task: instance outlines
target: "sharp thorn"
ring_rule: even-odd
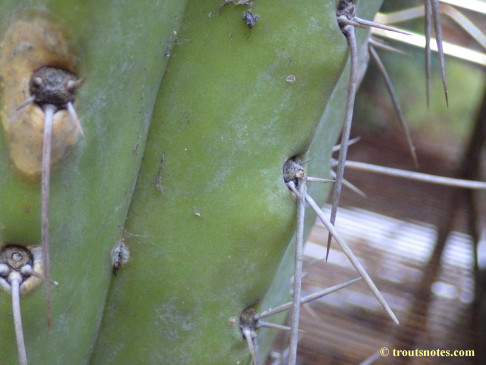
[[[290,331],[291,329],[291,327],[277,324],[269,322],[263,321],[259,321],[259,323],[260,327],[271,328],[281,330]]]
[[[366,199],[367,197],[367,195],[357,187],[344,178],[343,181],[343,186],[347,187],[348,188],[352,191],[364,198]],[[336,178],[336,174],[335,172],[331,170],[330,172],[332,177],[335,179]]]
[[[26,353],[24,337],[23,333],[21,313],[20,306],[20,284],[22,280],[21,276],[18,272],[12,271],[8,278],[11,288],[11,294],[14,323],[17,345],[18,354],[19,360],[19,365],[27,365],[27,357]]]
[[[44,281],[45,281],[45,277],[42,275],[34,271],[33,270],[30,274]],[[51,279],[49,279],[49,284],[55,286],[57,290],[58,289],[59,283],[58,282]]]
[[[390,46],[385,42],[380,39],[374,37],[370,37],[369,40],[369,44],[373,45],[375,47],[388,51],[396,53],[402,55],[406,56],[410,56],[410,54],[405,52],[401,50]]]
[[[44,125],[44,133],[42,162],[41,193],[41,225],[42,247],[42,262],[43,264],[45,297],[46,301],[47,324],[50,331],[52,322],[51,315],[50,290],[50,260],[49,237],[49,199],[50,177],[51,155],[51,148],[52,132],[53,118],[56,107],[47,103],[44,107],[45,118]]]
[[[354,138],[348,141],[348,147],[360,141],[361,139],[361,137],[359,136]],[[332,152],[335,152],[340,150],[341,148],[341,144],[338,144],[332,148]]]
[[[295,194],[296,194],[297,198],[300,198],[300,194],[296,187],[294,182],[292,181],[290,181],[286,184],[290,190]]]
[[[387,167],[354,161],[346,161],[346,167],[348,168],[391,176],[403,178],[429,183],[454,187],[470,189],[486,189],[486,182],[460,179],[437,176],[428,174],[409,171]]]
[[[304,297],[300,298],[300,303],[301,305],[312,301],[339,290],[348,286],[362,279],[359,277],[345,282],[312,294],[308,295]],[[281,305],[267,310],[255,315],[255,318],[259,320],[260,319],[268,317],[282,312],[287,310],[291,308],[293,302],[288,302]]]
[[[330,234],[329,233],[328,238],[326,250],[326,254],[325,261],[328,262],[328,259],[330,251],[330,247],[332,239],[332,235]]]
[[[84,131],[81,123],[78,117],[72,102],[69,102],[66,104],[69,115],[71,119],[79,130],[82,137],[84,137]]]
[[[425,0],[425,26],[424,30],[425,38],[425,60],[426,82],[426,97],[427,107],[430,108],[430,94],[431,72],[431,48],[430,44],[431,38],[431,7],[430,0]]]
[[[390,78],[383,63],[380,58],[378,54],[375,50],[371,44],[369,47],[370,54],[377,66],[385,82],[385,84],[391,97],[393,104],[399,119],[400,124],[405,134],[410,153],[414,163],[415,167],[418,168],[418,160],[416,154],[416,149],[413,143],[409,128],[406,121],[402,111],[397,97]]]
[[[336,218],[344,176],[344,170],[348,147],[353,115],[354,103],[358,79],[358,51],[354,28],[349,26],[345,26],[342,31],[346,37],[350,51],[350,73],[348,87],[345,115],[341,140],[341,146],[338,160],[338,164],[336,178],[336,182],[334,185],[332,199],[331,220],[331,224],[334,224]],[[327,261],[333,234],[329,233],[328,240],[328,248],[326,256],[326,261]]]
[[[307,177],[307,181],[310,182],[328,183],[334,183],[335,181],[336,180],[330,179],[326,179],[314,177]]]
[[[449,105],[448,96],[448,92],[446,76],[445,67],[445,61],[443,48],[442,41],[443,39],[442,34],[442,30],[440,21],[439,0],[428,0],[430,1],[433,20],[437,46],[439,57],[439,61],[444,92],[445,96],[446,103],[447,107]]]
[[[245,339],[249,348],[253,363],[253,365],[258,365],[258,361],[257,357],[258,357],[257,351],[258,351],[255,345],[254,339],[252,335],[252,331],[248,328],[244,328],[242,332],[243,332],[243,336]]]
[[[306,181],[305,177],[299,180],[298,185],[299,199],[297,205],[297,215],[296,236],[294,264],[294,274],[292,298],[291,324],[289,365],[295,365],[297,356],[297,348],[299,337],[300,300],[301,291],[302,275],[303,248],[304,244],[304,231],[305,209]]]
[[[338,244],[351,263],[366,283],[379,302],[394,322],[398,325],[399,321],[378,289],[349,246],[326,217],[321,209],[309,194],[306,194],[305,199],[318,216],[321,221],[332,234]]]
[[[20,106],[16,108],[16,111],[18,111],[22,109],[31,103],[35,101],[35,97],[33,96],[31,96],[22,103],[21,102]]]
[[[358,365],[370,365],[372,364],[383,355],[381,353],[381,348],[380,350],[373,354],[368,358],[366,359]]]
[[[411,34],[392,27],[385,25],[377,23],[364,19],[357,17],[355,17],[355,21],[359,24],[365,26],[377,28],[385,30],[403,34],[407,35],[411,35]]]
[[[319,315],[314,311],[310,305],[311,304],[305,303],[307,304],[303,304],[303,307],[316,322],[321,323],[325,323]]]
[[[350,19],[343,15],[337,17],[338,23],[342,26],[348,25],[354,27],[365,28],[365,26],[355,21]]]

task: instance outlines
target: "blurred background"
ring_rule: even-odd
[[[336,223],[337,227],[369,273],[400,320],[400,326],[395,326],[362,281],[304,306],[301,315],[302,336],[298,352],[298,364],[486,364],[486,193],[417,182],[347,169],[344,177],[367,195],[366,199],[344,188]],[[386,39],[389,45],[408,53],[403,55],[377,49],[393,83],[417,150],[419,167],[415,167],[382,76],[372,60],[358,93],[355,109],[352,136],[362,138],[348,151],[348,160],[357,161],[444,176],[486,181],[486,112],[485,65],[446,55],[446,68],[449,91],[449,107],[445,102],[437,55],[433,53],[430,107],[426,105],[424,49]],[[332,246],[328,262],[324,261],[328,231],[317,221],[305,249],[303,296],[359,276],[336,244]],[[444,40],[485,54],[485,49],[448,16],[441,14]],[[392,357],[393,350],[475,350],[475,357]],[[382,13],[388,13],[423,5],[423,1],[396,0],[384,2]],[[282,331],[267,364],[280,364],[285,352],[286,334]],[[464,15],[486,34],[486,14],[456,7]],[[393,25],[423,35],[424,24],[423,17]],[[486,1],[462,1],[480,9],[486,5]],[[387,357],[380,356],[379,350],[386,346],[391,352]]]

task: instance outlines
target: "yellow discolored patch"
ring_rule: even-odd
[[[45,11],[21,11],[12,17],[3,33],[0,58],[1,94],[1,118],[5,137],[13,164],[24,176],[37,178],[41,173],[44,120],[44,112],[37,104],[31,103],[18,110],[19,106],[31,96],[29,88],[33,72],[44,66],[58,67],[69,71],[74,72],[74,58],[69,46],[68,39],[64,30],[58,22]],[[51,164],[58,162],[77,141],[82,132],[79,126],[71,120],[66,110],[59,110],[54,115],[52,134],[51,157]]]

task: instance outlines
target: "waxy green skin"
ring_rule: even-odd
[[[184,9],[184,1],[118,1],[103,7],[96,1],[0,1],[0,23],[3,29],[14,18],[16,11],[29,10],[47,11],[69,30],[74,51],[77,58],[77,72],[80,77],[86,77],[86,82],[79,90],[75,106],[84,128],[85,136],[64,160],[53,169],[51,177],[50,221],[51,247],[51,278],[59,282],[59,290],[52,289],[52,331],[48,334],[43,287],[21,301],[24,332],[28,359],[31,364],[84,364],[89,358],[102,315],[111,275],[110,251],[120,237],[143,154],[144,146],[157,92],[167,59],[164,53],[173,30],[178,28]],[[0,241],[12,243],[40,244],[40,183],[26,181],[11,169],[6,146],[0,147]],[[17,364],[17,358],[10,297],[0,293],[0,364]]]
[[[131,250],[131,261],[113,282],[92,364],[127,363],[142,359],[144,363],[211,364],[245,364],[250,356],[237,325],[230,324],[247,306],[259,303],[264,298],[295,229],[295,200],[282,180],[282,166],[289,157],[306,154],[324,109],[343,70],[347,56],[347,44],[336,23],[333,2],[320,1],[303,4],[296,2],[255,2],[253,12],[261,16],[251,33],[241,19],[243,8],[227,7],[216,13],[218,2],[190,1],[180,34],[188,42],[175,47],[159,92],[144,159],[126,226],[129,233],[127,243]],[[339,120],[328,120],[329,126],[319,129],[326,136],[326,128],[330,133],[313,153],[319,163],[328,166],[330,149],[335,142],[343,117],[342,112]],[[282,298],[288,299],[291,264],[282,275],[284,283],[278,289],[280,295],[264,302],[267,306]],[[285,81],[290,74],[297,78],[292,85]],[[110,346],[117,348],[112,353],[105,350]],[[160,186],[155,185],[159,176]]]
[[[342,125],[345,115],[344,105],[346,100],[349,76],[349,60],[328,100],[306,157],[305,169],[308,176],[321,177],[331,179],[330,170],[330,156],[340,134]],[[273,282],[259,306],[262,310],[273,307],[290,300],[290,291],[293,269],[295,242],[293,238],[279,266]],[[264,363],[266,356],[269,352],[273,341],[277,334],[275,330],[263,328],[259,331],[260,363]],[[308,183],[307,192],[322,206],[325,202],[332,185],[319,183]],[[366,19],[372,19],[383,1],[368,1],[359,3],[357,10],[359,16]],[[310,207],[306,207],[305,236],[307,236],[315,222],[316,216]],[[357,42],[364,48],[364,43],[369,34],[367,29],[356,29]],[[283,322],[285,318],[285,313],[269,318],[272,322],[279,323]],[[355,120],[359,120],[359,116],[354,116]]]
[[[121,2],[106,7],[90,1],[33,1],[24,6],[45,8],[64,21],[72,36],[74,49],[78,57],[79,75],[88,79],[79,92],[76,106],[87,136],[53,172],[51,179],[51,277],[61,282],[59,291],[53,291],[53,332],[47,335],[43,290],[21,301],[28,358],[31,363],[72,364],[89,362],[93,364],[165,363],[169,364],[244,363],[250,357],[237,325],[230,325],[230,317],[238,317],[243,308],[264,301],[263,308],[288,299],[289,265],[279,274],[281,283],[270,298],[265,296],[290,242],[295,228],[295,200],[282,181],[282,166],[289,157],[306,153],[317,129],[326,137],[309,155],[326,164],[342,123],[342,116],[318,128],[318,123],[346,63],[348,46],[335,21],[334,1],[297,2],[256,1],[252,10],[261,17],[251,32],[240,18],[245,8],[230,5],[218,11],[222,1],[189,0],[187,10],[181,0]],[[5,149],[0,157],[0,237],[5,241],[36,243],[40,241],[39,184],[24,182],[10,170]],[[8,295],[0,296],[0,353],[6,363],[16,363],[16,350]],[[132,255],[128,265],[112,278],[109,252],[124,231]],[[1,23],[20,5],[10,2],[0,4]],[[164,52],[174,39],[174,32],[183,21],[160,85],[167,57]],[[381,1],[365,2],[375,8],[359,15],[370,18]],[[297,80],[291,85],[285,79],[292,74]]]

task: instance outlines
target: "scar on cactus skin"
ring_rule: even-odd
[[[118,271],[124,266],[125,266],[129,259],[130,255],[130,253],[128,247],[125,243],[123,238],[118,241],[118,242],[111,252],[112,264],[113,269],[113,273],[116,277]]]
[[[162,154],[159,165],[158,173],[156,179],[155,185],[157,190],[161,193],[162,193],[163,195],[164,191],[162,184],[162,171],[165,158],[165,156],[166,155]]]
[[[245,22],[247,26],[248,26],[250,30],[254,27],[256,23],[259,19],[259,15],[258,14],[254,14],[251,9],[247,9],[243,14],[242,18]]]
[[[18,356],[20,365],[27,365],[27,358],[23,333],[20,306],[20,296],[25,295],[33,291],[39,286],[42,281],[43,273],[41,255],[41,248],[38,246],[32,246],[28,248],[18,245],[6,245],[0,251],[0,287],[12,296],[12,307],[17,344]]]
[[[248,6],[249,8],[243,12],[242,19],[246,24],[250,30],[253,28],[260,17],[258,14],[254,14],[252,10],[252,5],[253,7],[254,0],[242,0],[238,1],[230,0],[225,0],[219,9],[219,14],[223,8],[230,4],[234,5],[235,7],[238,6]]]
[[[37,180],[41,174],[41,221],[43,273],[45,284],[46,307],[48,327],[51,327],[50,291],[49,216],[49,191],[51,166],[62,159],[83,133],[82,127],[73,105],[76,91],[84,82],[74,74],[74,56],[70,49],[65,31],[53,17],[43,11],[26,11],[14,14],[3,37],[0,59],[1,76],[4,82],[2,96],[2,123],[12,162],[18,172],[27,179]]]

